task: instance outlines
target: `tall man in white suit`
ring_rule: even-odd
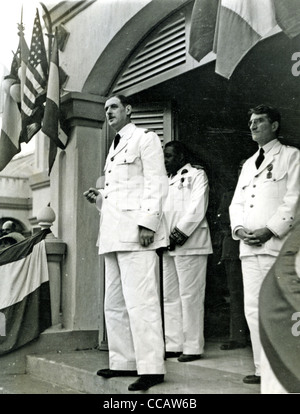
[[[179,356],[178,361],[186,362],[199,359],[204,350],[204,305],[207,262],[208,254],[212,253],[212,246],[209,227],[206,217],[209,193],[208,178],[203,168],[196,168],[192,167],[186,148],[181,141],[173,141],[166,144],[164,151],[166,169],[169,176],[169,192],[164,208],[164,214],[167,224],[170,242],[168,251],[164,253],[163,260],[165,333],[166,347],[166,358]]]
[[[250,111],[249,127],[254,141],[258,144],[258,151],[244,163],[230,208],[230,215],[233,238],[240,239],[240,256],[242,263],[244,290],[245,312],[250,332],[252,345],[255,369],[255,374],[246,376],[243,381],[249,384],[259,384],[261,372],[261,344],[259,334],[258,304],[260,288],[264,279],[275,260],[293,225],[298,200],[300,192],[300,151],[296,148],[282,145],[278,139],[281,119],[280,114],[277,109],[264,105],[260,105]]]
[[[121,95],[109,97],[105,104],[107,122],[118,133],[109,151],[104,169],[105,181],[103,189],[90,188],[84,195],[91,202],[95,202],[100,212],[99,253],[104,255],[105,263],[105,314],[109,351],[109,369],[98,370],[97,375],[107,378],[119,376],[140,376],[135,382],[129,385],[129,391],[144,390],[163,381],[165,372],[164,349],[160,303],[155,269],[157,257],[156,249],[167,245],[165,228],[161,225],[162,205],[167,193],[167,179],[161,142],[155,133],[135,126],[130,119],[132,108],[127,98]]]

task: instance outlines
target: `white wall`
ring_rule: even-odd
[[[152,0],[98,0],[74,18],[65,24],[65,27],[70,33],[64,52],[60,54],[60,64],[70,78],[64,88],[68,91],[81,91],[84,83],[98,58],[114,36],[125,24],[129,20],[141,9],[148,4]]]

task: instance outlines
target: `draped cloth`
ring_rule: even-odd
[[[28,238],[5,249],[0,252],[0,355],[8,353],[28,343],[39,336],[40,333],[51,326],[51,316],[50,293],[49,278],[45,242],[45,237],[49,233],[49,229],[45,229]]]

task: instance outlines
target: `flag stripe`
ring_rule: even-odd
[[[51,326],[51,308],[49,278],[45,243],[44,239],[51,230],[45,229],[24,240],[1,251],[0,252],[0,304],[1,320],[0,345],[0,354],[4,354],[16,349],[38,337],[42,331]],[[4,324],[5,332],[3,332],[3,321]]]
[[[273,4],[273,0],[265,0],[261,1],[253,0],[222,0],[222,7],[230,10],[235,13],[241,18],[257,33],[262,37],[271,30],[270,29],[276,26],[275,13],[274,5]],[[238,42],[242,39],[236,38],[237,42]]]
[[[19,136],[21,125],[21,118],[19,109],[17,103],[13,99],[10,94],[6,95],[2,124],[2,130],[10,139],[17,149],[19,145]]]
[[[45,245],[45,241],[43,240],[34,246],[32,252],[24,258],[1,266],[0,289],[0,310],[19,302],[24,299],[24,297],[36,290],[42,283],[49,281],[47,261]]]
[[[9,93],[5,97],[4,108],[2,118],[2,126],[0,140],[0,171],[4,169],[6,166],[17,153],[20,152],[19,139],[21,128],[21,117],[19,109],[17,103],[13,99]]]
[[[246,54],[261,38],[259,34],[255,31],[252,28],[248,23],[237,14],[226,8],[222,8],[218,31],[218,36],[216,45],[217,49],[216,72],[217,73],[227,78],[230,78],[234,70],[238,64]],[[239,41],[234,43],[234,47],[231,42],[230,39],[239,39]]]
[[[49,175],[55,160],[57,152],[57,147],[65,149],[68,137],[60,128],[60,84],[59,61],[59,57],[57,43],[57,33],[54,39],[50,63],[48,84],[45,110],[44,114],[42,130],[50,139],[50,146],[48,159],[49,169]]]
[[[20,149],[16,147],[12,141],[6,133],[2,129],[0,139],[0,171],[2,171],[13,157],[19,152],[20,152]]]
[[[214,34],[213,49],[216,55],[216,73],[229,79],[238,64],[252,47],[269,34],[274,33],[274,29],[280,30],[279,27],[290,37],[294,37],[300,34],[300,0],[265,0],[261,1],[255,0],[218,0],[219,5],[218,12],[216,12],[216,2],[207,0],[195,0],[192,15],[189,52],[196,60],[200,61],[211,49],[212,38]]]
[[[58,130],[57,132],[58,127],[57,123],[53,122],[49,123],[51,122],[43,124],[43,126],[42,131],[55,142],[55,144],[61,148],[62,149],[66,148],[65,147],[59,139],[58,136]],[[50,119],[54,121],[54,120],[58,119],[59,115],[59,109],[57,105],[54,101],[49,98],[47,98],[46,104],[47,116]]]
[[[1,312],[4,316],[5,326],[5,332],[0,332],[0,355],[6,354],[30,342],[38,337],[40,333],[51,326],[51,315],[50,292],[49,282],[45,282],[37,289],[24,298],[21,302],[7,308],[1,310]]]
[[[207,54],[213,50],[214,36],[217,16],[218,6],[218,0],[196,0],[193,7],[192,15],[191,19],[190,40],[189,52],[198,62],[207,55]]]
[[[276,17],[277,22],[280,27],[290,38],[294,38],[296,36],[300,34],[300,4],[299,0],[274,0],[275,9]]]
[[[38,243],[45,238],[47,234],[51,232],[48,228],[40,231],[32,236],[2,251],[0,251],[0,266],[11,262],[20,260],[31,253],[33,249],[34,245]]]
[[[57,82],[50,82],[49,86],[48,84],[47,94],[47,98],[48,98],[54,102],[58,107],[59,103],[59,85],[57,85]],[[49,73],[51,73],[51,78],[57,79],[59,82],[59,71],[57,63],[51,62],[50,64],[50,68]]]
[[[21,58],[23,59],[22,80],[21,106],[22,116],[22,132],[21,141],[28,142],[40,129],[43,115],[44,105],[46,97],[47,73],[47,58],[38,10],[37,8],[33,29],[31,43],[29,52],[24,38],[22,42],[24,46],[25,56]]]

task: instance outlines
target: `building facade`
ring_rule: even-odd
[[[214,227],[214,218],[223,192],[232,184],[239,162],[255,151],[247,127],[247,114],[249,107],[268,101],[283,109],[283,116],[286,120],[283,129],[287,142],[293,143],[299,126],[299,90],[296,77],[291,73],[291,57],[297,48],[297,38],[291,40],[279,31],[273,32],[248,53],[229,80],[223,78],[214,72],[215,54],[211,51],[199,63],[188,54],[193,0],[96,0],[79,2],[44,3],[43,16],[48,32],[58,26],[62,33],[62,42],[59,55],[60,65],[68,77],[63,87],[61,106],[68,128],[68,143],[65,150],[59,150],[49,178],[47,171],[47,153],[49,144],[46,137],[41,137],[36,146],[35,163],[38,167],[21,188],[26,192],[22,198],[25,204],[23,221],[29,228],[37,225],[36,217],[39,209],[50,203],[56,215],[52,230],[56,237],[66,242],[67,250],[62,266],[61,299],[62,329],[73,331],[99,331],[99,343],[105,341],[103,311],[104,266],[96,248],[99,220],[98,211],[84,199],[83,192],[95,185],[102,175],[105,158],[113,136],[105,122],[104,102],[113,92],[122,93],[135,99],[133,122],[156,130],[163,143],[173,139],[184,140],[193,151],[196,163],[202,163],[207,167],[210,184],[210,204],[208,216],[216,246],[208,267],[207,303],[215,303],[222,299],[225,277],[217,266],[218,250],[217,231]]]

